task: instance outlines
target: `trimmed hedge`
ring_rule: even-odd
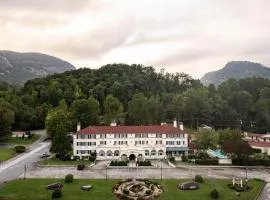
[[[204,165],[218,165],[219,164],[218,159],[196,159],[195,162],[195,164]]]
[[[237,158],[239,159],[232,159],[232,163],[233,165],[246,166],[255,166],[259,165],[264,166],[270,166],[270,159],[243,159],[239,158],[241,159]]]
[[[169,157],[169,161],[171,162],[175,162],[175,157]]]
[[[148,160],[144,160],[146,161],[139,161],[137,162],[138,166],[152,166],[150,161]]]
[[[14,149],[16,152],[17,153],[22,153],[26,151],[26,147],[24,146],[15,146]]]
[[[114,160],[116,161],[111,161],[110,166],[127,166],[128,165],[128,161],[120,161],[122,160],[118,161],[120,160]]]

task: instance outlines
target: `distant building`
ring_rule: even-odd
[[[21,138],[24,137],[28,137],[28,133],[27,135],[26,132],[22,131],[14,131],[16,132],[12,132],[12,136],[10,137],[17,137]]]
[[[262,153],[267,153],[265,154],[270,155],[270,134],[266,134],[248,133],[244,133],[245,137],[245,140],[247,140],[250,146],[255,149],[260,149]]]
[[[127,158],[131,160],[144,159],[162,159],[168,156],[179,156],[188,154],[188,134],[184,132],[182,122],[179,129],[175,120],[173,126],[165,124],[160,125],[138,126],[119,126],[115,123],[112,123],[111,126],[90,126],[81,130],[78,124],[77,131],[73,137],[73,152],[74,156],[86,157],[94,153],[97,155],[97,160],[107,160],[123,158]]]

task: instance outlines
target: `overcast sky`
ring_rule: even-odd
[[[246,60],[258,62],[270,67],[270,0],[264,0],[176,0],[70,0],[0,0],[0,49],[24,52],[43,52],[69,61],[77,67],[85,67],[96,68],[108,63],[134,63],[154,66],[158,70],[164,68],[170,72],[185,72],[196,78],[200,77],[206,72],[222,68],[230,60]]]

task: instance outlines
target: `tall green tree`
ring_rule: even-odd
[[[89,126],[89,125],[98,124],[99,120],[99,102],[95,99],[92,97],[90,97],[90,98],[86,100],[87,99],[78,100],[74,101],[71,106],[71,110],[75,118],[75,121],[81,123],[82,128]]]
[[[46,120],[46,130],[48,135],[52,138],[52,142],[51,151],[56,153],[60,155],[63,159],[67,154],[71,147],[68,138],[68,134],[71,130],[71,114],[65,109],[58,108],[51,110],[48,114]]]
[[[105,100],[104,103],[104,108],[105,122],[108,124],[114,120],[118,120],[120,116],[120,115],[123,111],[123,106],[121,102],[118,99],[111,95],[108,95]]]
[[[11,124],[13,123],[14,119],[14,113],[12,109],[11,110],[11,105],[7,102],[6,102],[1,99],[0,100],[0,140],[2,139],[11,133]]]
[[[129,123],[137,125],[144,124],[146,123],[145,114],[145,106],[147,102],[147,98],[141,93],[137,93],[139,94],[134,94],[131,100],[131,101],[128,102],[128,119]]]

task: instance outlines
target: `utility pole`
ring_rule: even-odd
[[[24,165],[24,181],[26,178],[26,165]]]

